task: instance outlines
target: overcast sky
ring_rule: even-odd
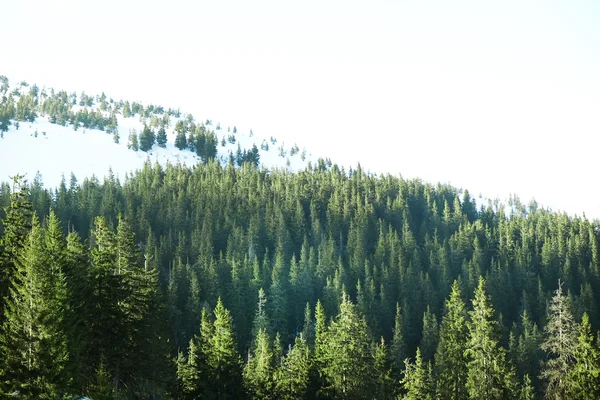
[[[0,75],[72,91],[106,92],[109,96],[178,107],[200,118],[246,128],[263,137],[275,136],[290,145],[296,142],[345,166],[359,161],[365,169],[450,183],[484,196],[504,198],[516,192],[524,203],[534,196],[538,202],[556,209],[600,218],[600,201],[597,178],[600,124],[600,2],[596,0],[399,1],[262,1],[147,1],[5,0],[0,9]]]

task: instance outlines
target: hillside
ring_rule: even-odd
[[[556,399],[600,398],[600,348],[595,334],[600,328],[600,223],[518,202],[478,204],[466,189],[365,172],[360,165],[347,171],[333,163],[286,150],[272,151],[278,144],[205,119],[201,122],[178,110],[97,96],[77,95],[21,84],[14,88],[2,87],[3,101],[0,110],[2,174],[14,174],[12,167],[35,168],[44,178],[28,183],[19,176],[0,186],[0,397],[120,399],[383,399]],[[56,187],[44,181],[72,171],[85,179],[60,180]],[[110,167],[115,172],[100,180],[88,177]]]
[[[5,77],[0,77],[0,172],[0,181],[6,181],[17,173],[25,174],[31,182],[39,171],[44,183],[51,187],[59,186],[63,174],[68,181],[72,172],[80,181],[93,175],[99,178],[104,177],[110,169],[119,178],[142,167],[144,161],[158,162],[163,166],[168,163],[192,166],[215,158],[225,165],[231,156],[236,164],[249,161],[268,169],[279,168],[295,171],[303,169],[310,163],[316,164],[318,160],[305,149],[301,149],[295,144],[287,145],[272,137],[263,138],[249,130],[242,132],[234,125],[225,125],[209,119],[198,120],[191,114],[172,109],[125,100],[114,100],[103,93],[99,95],[78,94],[42,87],[24,82],[12,83]],[[144,126],[148,128],[154,137],[151,148],[142,150],[139,145]],[[165,129],[166,142],[160,146],[156,137],[161,128]],[[178,132],[184,134],[186,143],[178,148],[176,144]],[[132,135],[137,135],[138,149],[132,149]],[[211,149],[200,148],[212,145]]]

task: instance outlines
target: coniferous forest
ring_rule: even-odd
[[[367,174],[360,167],[347,171],[323,162],[296,173],[212,161],[192,168],[148,163],[121,182],[114,177],[64,180],[57,189],[47,190],[38,178],[31,185],[19,177],[1,186],[0,293],[0,392],[4,398],[39,399],[233,399],[594,399],[600,398],[597,296],[600,292],[599,223],[543,209],[533,202],[525,206],[515,199],[509,204],[491,203],[479,208],[467,191],[392,176]]]

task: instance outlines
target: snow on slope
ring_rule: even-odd
[[[127,148],[128,137],[131,129],[135,129],[138,134],[142,131],[143,125],[138,116],[127,118],[117,115],[120,144],[114,143],[113,135],[99,130],[79,128],[76,132],[71,125],[65,127],[50,123],[47,117],[38,116],[35,122],[19,122],[19,130],[16,129],[15,120],[0,141],[0,181],[9,181],[10,177],[18,173],[25,174],[28,181],[32,182],[37,172],[41,174],[45,187],[55,187],[59,185],[63,175],[68,182],[72,172],[79,181],[94,175],[100,179],[107,175],[110,168],[117,177],[123,179],[126,173],[140,169],[148,158],[153,163],[157,161],[163,165],[168,162],[175,164],[179,163],[190,166],[200,162],[200,158],[190,150],[180,150],[175,147],[175,118],[171,118],[171,124],[167,132],[167,148],[161,148],[155,144],[150,152],[134,151]],[[254,143],[259,148],[260,162],[265,168],[284,168],[290,170],[304,169],[310,162],[315,163],[317,159],[309,154],[302,160],[299,152],[291,157],[289,147],[284,158],[280,157],[278,150],[280,143],[272,144],[268,139],[269,151],[260,150],[263,138],[240,133],[235,134],[236,142],[232,144],[227,141],[227,128],[216,130],[210,124],[207,128],[214,131],[218,139],[217,153],[222,163],[227,163],[230,151],[235,156],[239,144],[242,150],[250,150]],[[220,144],[224,136],[226,141],[226,147]]]

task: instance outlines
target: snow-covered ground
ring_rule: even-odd
[[[153,164],[156,160],[163,165],[167,163],[176,164],[194,165],[201,161],[191,150],[180,150],[175,147],[175,133],[173,129],[176,121],[173,117],[167,133],[168,141],[165,149],[155,144],[150,152],[139,151],[135,152],[127,147],[129,132],[134,128],[138,134],[142,131],[143,125],[138,116],[127,118],[118,115],[119,144],[115,143],[111,134],[98,130],[80,128],[76,131],[70,126],[65,127],[50,123],[47,117],[38,117],[34,123],[20,122],[18,131],[14,122],[0,140],[0,181],[9,181],[9,177],[18,173],[25,174],[30,183],[39,171],[46,187],[55,187],[60,184],[63,174],[68,183],[71,172],[81,181],[94,175],[101,179],[112,169],[113,173],[122,179],[126,172],[132,172],[142,167],[144,162],[149,159]],[[307,152],[304,162],[301,158],[302,149],[292,157],[290,153],[291,145],[285,144],[286,157],[281,157],[278,150],[281,143],[272,144],[269,138],[263,138],[238,131],[235,135],[236,143],[229,143],[226,137],[233,132],[227,132],[227,127],[216,130],[217,123],[206,127],[214,131],[218,139],[217,153],[220,160],[226,164],[230,151],[235,155],[239,144],[242,150],[250,150],[255,143],[259,150],[261,165],[267,168],[285,168],[291,170],[304,169],[310,160],[315,165],[316,159]],[[268,142],[269,150],[265,151],[259,148],[264,139]],[[226,141],[226,147],[220,144],[224,136]]]

